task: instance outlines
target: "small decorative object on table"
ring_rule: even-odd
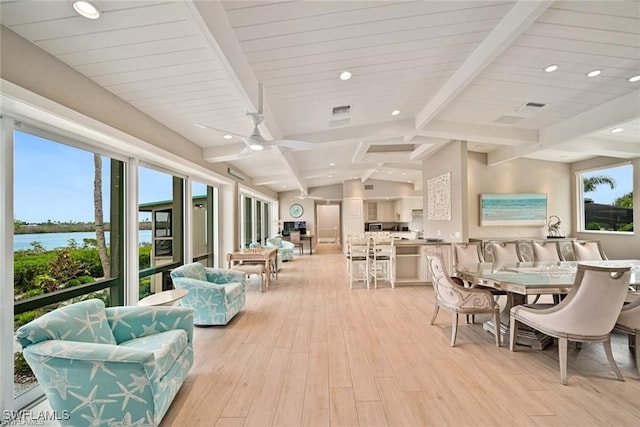
[[[561,225],[561,219],[556,215],[550,215],[547,225],[548,229],[548,233],[547,238],[564,238],[560,227]]]

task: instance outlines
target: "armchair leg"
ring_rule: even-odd
[[[558,341],[559,361],[561,382],[563,385],[567,385],[567,356],[568,338],[559,338]]]
[[[456,311],[452,311],[452,328],[451,343],[451,347],[455,346],[457,332],[458,320],[458,314]]]
[[[617,377],[618,380],[623,381],[624,381],[624,379],[613,357],[611,345],[610,336],[609,336],[607,340],[603,342],[605,353],[610,364]]]

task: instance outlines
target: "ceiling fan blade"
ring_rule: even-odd
[[[247,146],[243,150],[238,153],[237,158],[239,159],[243,159],[248,157],[255,151],[253,150]]]
[[[313,143],[304,141],[283,139],[281,140],[276,140],[268,142],[270,144],[289,148],[307,150],[318,148],[320,147]]]

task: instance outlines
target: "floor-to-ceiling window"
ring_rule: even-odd
[[[2,124],[15,127],[12,133],[4,133],[3,144],[13,144],[13,192],[12,211],[14,220],[13,229],[13,330],[63,304],[90,298],[100,298],[108,305],[121,305],[124,299],[123,262],[123,184],[125,169],[124,162],[110,155],[95,152],[82,143],[21,124],[5,120]],[[21,406],[41,394],[31,370],[23,358],[18,344],[14,343],[12,348],[14,396],[17,406]]]
[[[215,234],[217,219],[218,189],[196,181],[191,181],[192,200],[191,223],[192,261],[196,262],[200,262],[210,267],[215,267],[215,255],[216,251],[215,242]]]
[[[241,246],[246,248],[252,243],[258,243],[262,245],[266,243],[266,239],[271,236],[271,215],[272,203],[247,194],[241,194]]]
[[[167,172],[159,170],[150,166],[139,166],[139,228],[149,228],[149,242],[141,242],[139,249],[139,268],[140,272],[139,293],[139,298],[143,298],[151,294],[166,290],[170,285],[167,275],[168,270],[183,263],[184,251],[183,239],[184,233],[184,179]]]

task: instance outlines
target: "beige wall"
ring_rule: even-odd
[[[463,141],[452,141],[423,162],[423,234],[425,238],[441,238],[447,241],[462,241],[467,239],[467,200],[464,196],[467,192],[467,170],[466,165],[467,143]],[[429,220],[428,209],[427,182],[448,172],[451,173],[450,181],[451,185],[451,220]]]
[[[556,215],[562,219],[562,230],[565,235],[572,235],[574,229],[571,212],[572,200],[572,183],[570,165],[562,163],[542,161],[527,159],[518,159],[493,166],[486,166],[486,154],[470,152],[468,158],[468,194],[469,236],[474,238],[509,237],[528,237],[541,238],[546,236],[547,232],[546,225],[541,227],[494,227],[480,226],[480,218],[479,195],[483,193],[546,193],[548,198],[547,216]]]

